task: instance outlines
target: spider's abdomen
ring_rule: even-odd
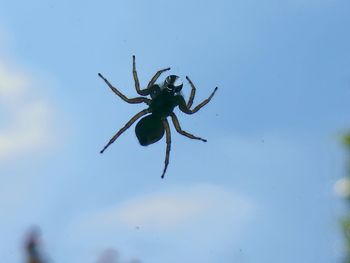
[[[162,138],[164,134],[164,128],[161,119],[156,117],[153,115],[148,115],[140,120],[137,124],[135,128],[135,132],[140,144],[143,146],[146,146],[152,144],[156,142]]]
[[[154,98],[153,99],[150,105],[150,109],[151,109],[153,115],[160,117],[158,118],[165,117],[170,116],[170,115],[173,111],[176,105],[176,101],[174,95],[166,92],[167,91],[163,91]]]

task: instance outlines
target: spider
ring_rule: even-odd
[[[160,75],[165,72],[170,70],[170,68],[161,69],[155,73],[145,89],[141,89],[136,69],[135,56],[133,56],[133,76],[136,90],[140,97],[128,98],[116,88],[100,73],[98,74],[115,94],[128,103],[133,104],[144,103],[148,105],[148,108],[141,111],[132,117],[109,141],[100,152],[101,154],[124,132],[136,121],[140,118],[143,117],[136,125],[135,132],[139,142],[143,146],[147,146],[156,142],[162,138],[166,133],[166,154],[164,163],[164,167],[161,178],[164,178],[169,163],[169,159],[171,144],[171,138],[170,129],[167,117],[171,117],[173,123],[177,132],[186,137],[206,142],[207,140],[189,133],[183,130],[180,125],[178,119],[173,110],[178,106],[181,111],[187,114],[193,114],[197,112],[211,100],[218,88],[216,87],[209,97],[191,110],[196,91],[196,88],[188,76],[185,76],[191,87],[190,97],[187,104],[181,92],[183,84],[179,77],[175,75],[171,75],[166,78],[163,84],[158,85],[156,82]],[[150,95],[150,98],[145,97]]]

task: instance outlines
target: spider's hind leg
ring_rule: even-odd
[[[133,124],[136,120],[145,115],[149,113],[151,111],[148,109],[146,109],[142,111],[133,116],[125,125],[125,126],[118,131],[110,140],[107,144],[100,152],[102,154],[115,140]]]
[[[162,120],[163,124],[166,134],[166,155],[164,163],[164,167],[163,172],[161,178],[164,178],[165,173],[167,169],[169,163],[169,159],[171,146],[171,136],[169,124],[167,120],[168,119],[164,119]]]

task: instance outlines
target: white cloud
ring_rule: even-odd
[[[83,252],[101,248],[115,246],[132,255],[136,253],[138,257],[150,262],[188,262],[190,258],[194,257],[190,262],[215,262],[213,258],[231,250],[232,244],[240,242],[240,237],[249,231],[248,227],[254,218],[257,205],[248,198],[228,188],[211,184],[197,184],[189,186],[178,186],[170,188],[166,187],[161,191],[146,195],[142,195],[119,203],[114,206],[85,214],[80,216],[70,224],[62,234],[67,246],[67,251],[73,246]],[[154,255],[147,260],[146,255]],[[172,260],[163,258],[167,258],[172,254]],[[212,253],[207,251],[216,251]],[[158,253],[161,249],[162,253]]]
[[[134,226],[138,224],[155,227],[164,227],[173,226],[190,220],[203,214],[208,207],[204,200],[200,200],[199,196],[194,195],[191,193],[186,193],[183,195],[175,194],[160,194],[131,201],[116,210],[110,210],[102,216],[113,218],[113,217],[117,218],[122,222],[128,225]]]
[[[123,223],[131,226],[140,225],[154,229],[166,228],[173,227],[193,222],[211,215],[220,216],[232,212],[239,214],[246,214],[249,204],[247,201],[220,187],[211,185],[203,184],[185,188],[181,188],[165,193],[160,193],[135,199],[127,202],[118,208],[106,212],[103,216],[110,218],[114,217]]]
[[[26,87],[29,86],[30,81],[26,75],[21,72],[17,72],[12,69],[10,69],[8,65],[7,65],[2,61],[0,61],[0,96],[3,98],[8,98],[13,96],[17,96],[22,92],[23,92]]]
[[[78,225],[84,225],[90,229],[102,228],[111,230],[122,227],[123,228],[127,227],[132,228],[139,227],[145,230],[160,231],[176,230],[178,228],[191,227],[196,224],[227,223],[231,225],[237,223],[237,228],[252,213],[254,206],[252,202],[236,193],[222,187],[209,184],[200,184],[188,187],[176,187],[165,191],[138,197],[124,202],[113,207],[98,211],[79,222]]]
[[[343,198],[349,198],[350,196],[350,179],[346,177],[340,179],[335,183],[333,188],[335,193],[339,196]]]
[[[53,111],[50,106],[48,100],[39,94],[37,87],[32,79],[31,74],[23,71],[12,65],[9,60],[5,60],[3,56],[0,56],[0,116],[2,116],[2,122],[0,126],[0,160],[16,157],[20,154],[25,154],[30,152],[37,151],[51,144],[53,140],[53,130],[51,122]]]

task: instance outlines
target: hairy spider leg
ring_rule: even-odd
[[[135,83],[135,88],[138,94],[144,96],[146,96],[150,94],[150,90],[147,88],[146,88],[142,90],[141,91],[140,84],[137,73],[136,68],[135,56],[133,56],[133,69],[132,69],[134,81]]]
[[[169,68],[162,69],[156,72],[155,74],[150,81],[147,86],[147,89],[150,89],[155,83],[161,74],[169,70],[170,70],[170,66]]]
[[[98,73],[98,76],[102,78],[104,81],[114,93],[118,96],[123,100],[128,103],[133,104],[142,103],[146,103],[148,106],[150,103],[150,99],[142,97],[130,98],[128,98],[117,89],[111,85],[111,83],[100,73]]]
[[[193,114],[200,110],[200,109],[208,103],[209,103],[212,98],[218,89],[218,87],[216,87],[209,97],[198,105],[193,109],[188,108],[184,100],[179,97],[180,100],[179,105],[180,110],[187,114]]]
[[[192,106],[196,91],[196,89],[193,83],[187,75],[186,78],[190,84],[191,86],[191,91],[189,100],[187,104],[187,108],[190,109],[191,105]]]
[[[147,90],[142,90],[140,89],[140,85],[137,73],[136,68],[135,56],[133,54],[133,69],[132,69],[134,81],[135,83],[135,88],[138,94],[144,96],[148,95]]]
[[[207,142],[207,140],[196,136],[187,132],[183,130],[182,129],[178,120],[177,115],[176,117],[175,113],[171,113],[171,115],[172,121],[177,132],[182,135],[191,139],[202,140],[200,141]]]
[[[150,113],[150,111],[149,109],[145,109],[135,115],[126,123],[124,127],[119,130],[110,140],[108,143],[100,152],[102,154],[115,140],[133,124],[136,120],[145,115],[149,113]]]
[[[171,136],[169,124],[166,118],[165,118],[162,120],[166,134],[166,155],[164,163],[165,164],[164,167],[163,172],[161,178],[164,178],[165,173],[167,169],[169,162],[169,158],[171,146]]]

